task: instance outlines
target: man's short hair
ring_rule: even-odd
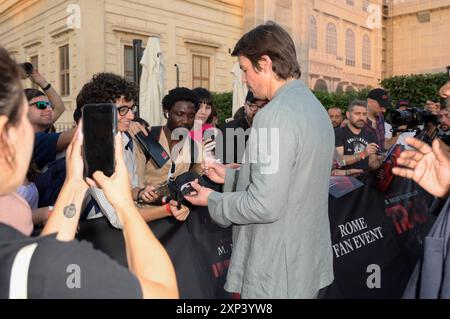
[[[342,115],[342,110],[338,107],[334,106],[327,109],[329,110],[327,111],[335,109],[338,110]]]
[[[348,112],[352,112],[354,108],[354,107],[358,106],[362,107],[367,108],[367,102],[362,100],[354,100],[349,104],[348,108]]]
[[[137,101],[138,92],[137,87],[135,84],[118,75],[110,73],[98,73],[87,83],[83,87],[76,99],[76,109],[73,116],[76,123],[81,117],[81,109],[85,104],[104,103],[114,103],[123,96],[126,102]]]
[[[272,61],[272,68],[274,73],[281,79],[296,78],[300,78],[301,73],[297,58],[294,42],[287,32],[280,26],[274,22],[270,21],[258,26],[244,35],[237,43],[231,55],[234,56],[243,56],[247,58],[251,61],[253,67],[256,71],[260,71],[261,69],[258,63],[263,55],[269,56]]]
[[[164,111],[170,111],[171,108],[179,101],[185,101],[192,102],[194,105],[197,112],[199,108],[199,100],[198,96],[194,92],[194,91],[184,87],[177,87],[177,88],[170,90],[168,94],[163,98],[162,102],[162,106]]]
[[[47,96],[41,91],[36,89],[28,88],[24,90],[24,92],[28,102],[29,102],[33,99],[37,97],[43,96]]]

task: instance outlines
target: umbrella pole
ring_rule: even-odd
[[[176,69],[176,79],[177,87],[181,86],[179,84],[179,65],[177,64],[174,65]]]
[[[142,44],[142,40],[138,39],[134,39],[133,42],[133,59],[134,67],[133,65],[134,75],[134,81],[138,88],[138,93],[139,91],[140,87],[140,82],[142,71],[142,67],[140,64],[140,62],[142,58],[143,53]],[[137,97],[137,101],[135,101],[136,105],[138,106],[136,114],[136,118],[140,116],[139,97],[139,92]]]

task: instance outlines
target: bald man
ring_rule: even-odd
[[[334,129],[335,128],[340,127],[340,124],[341,126],[343,120],[343,116],[340,108],[334,107],[330,107],[332,108],[328,109],[328,114],[332,123]]]

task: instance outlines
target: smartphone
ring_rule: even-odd
[[[82,109],[83,137],[83,149],[84,171],[84,176],[92,178],[93,173],[97,171],[102,171],[106,176],[110,177],[115,172],[115,159],[114,142],[117,131],[117,120],[118,122],[117,108],[114,104],[108,103],[102,104],[91,104],[85,105]]]

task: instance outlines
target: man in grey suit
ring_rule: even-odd
[[[253,128],[246,151],[246,156],[239,170],[210,162],[204,163],[206,175],[215,182],[224,183],[224,193],[215,192],[194,182],[196,193],[186,197],[193,205],[208,206],[212,219],[220,225],[226,227],[233,225],[233,250],[225,290],[240,293],[242,298],[316,298],[320,289],[331,284],[333,280],[333,265],[330,230],[328,215],[328,193],[334,146],[334,132],[325,109],[302,81],[298,80],[301,74],[293,41],[285,30],[272,21],[255,28],[241,38],[236,45],[232,54],[237,57],[244,74],[244,80],[256,98],[271,101],[254,117]]]

